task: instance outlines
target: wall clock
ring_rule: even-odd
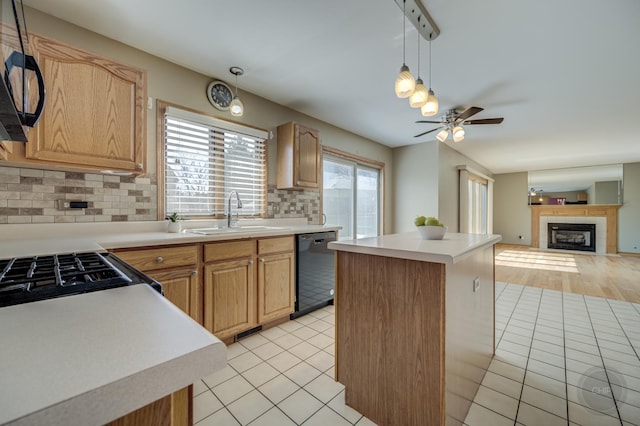
[[[208,85],[206,93],[209,101],[214,107],[218,109],[223,111],[227,111],[233,98],[233,93],[228,85],[224,82],[215,80]]]

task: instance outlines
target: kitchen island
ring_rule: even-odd
[[[421,240],[416,232],[330,243],[329,248],[336,250],[336,379],[346,386],[345,400],[347,404],[380,425],[461,425],[494,353],[494,245],[502,239],[499,235],[447,234],[443,240]]]

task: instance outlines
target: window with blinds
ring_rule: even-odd
[[[267,133],[260,130],[167,106],[165,116],[165,159],[164,171],[165,187],[165,213],[177,212],[181,216],[219,216],[226,213],[227,199],[232,190],[238,191],[243,207],[237,211],[240,216],[261,216],[266,208],[266,143]],[[236,212],[234,199],[233,205]]]

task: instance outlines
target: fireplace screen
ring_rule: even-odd
[[[548,223],[548,248],[559,249],[589,251],[596,252],[595,239],[595,224],[579,224],[557,223]]]

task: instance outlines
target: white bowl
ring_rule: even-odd
[[[442,240],[448,228],[447,227],[433,226],[418,226],[417,229],[420,235],[421,239],[426,240]]]

